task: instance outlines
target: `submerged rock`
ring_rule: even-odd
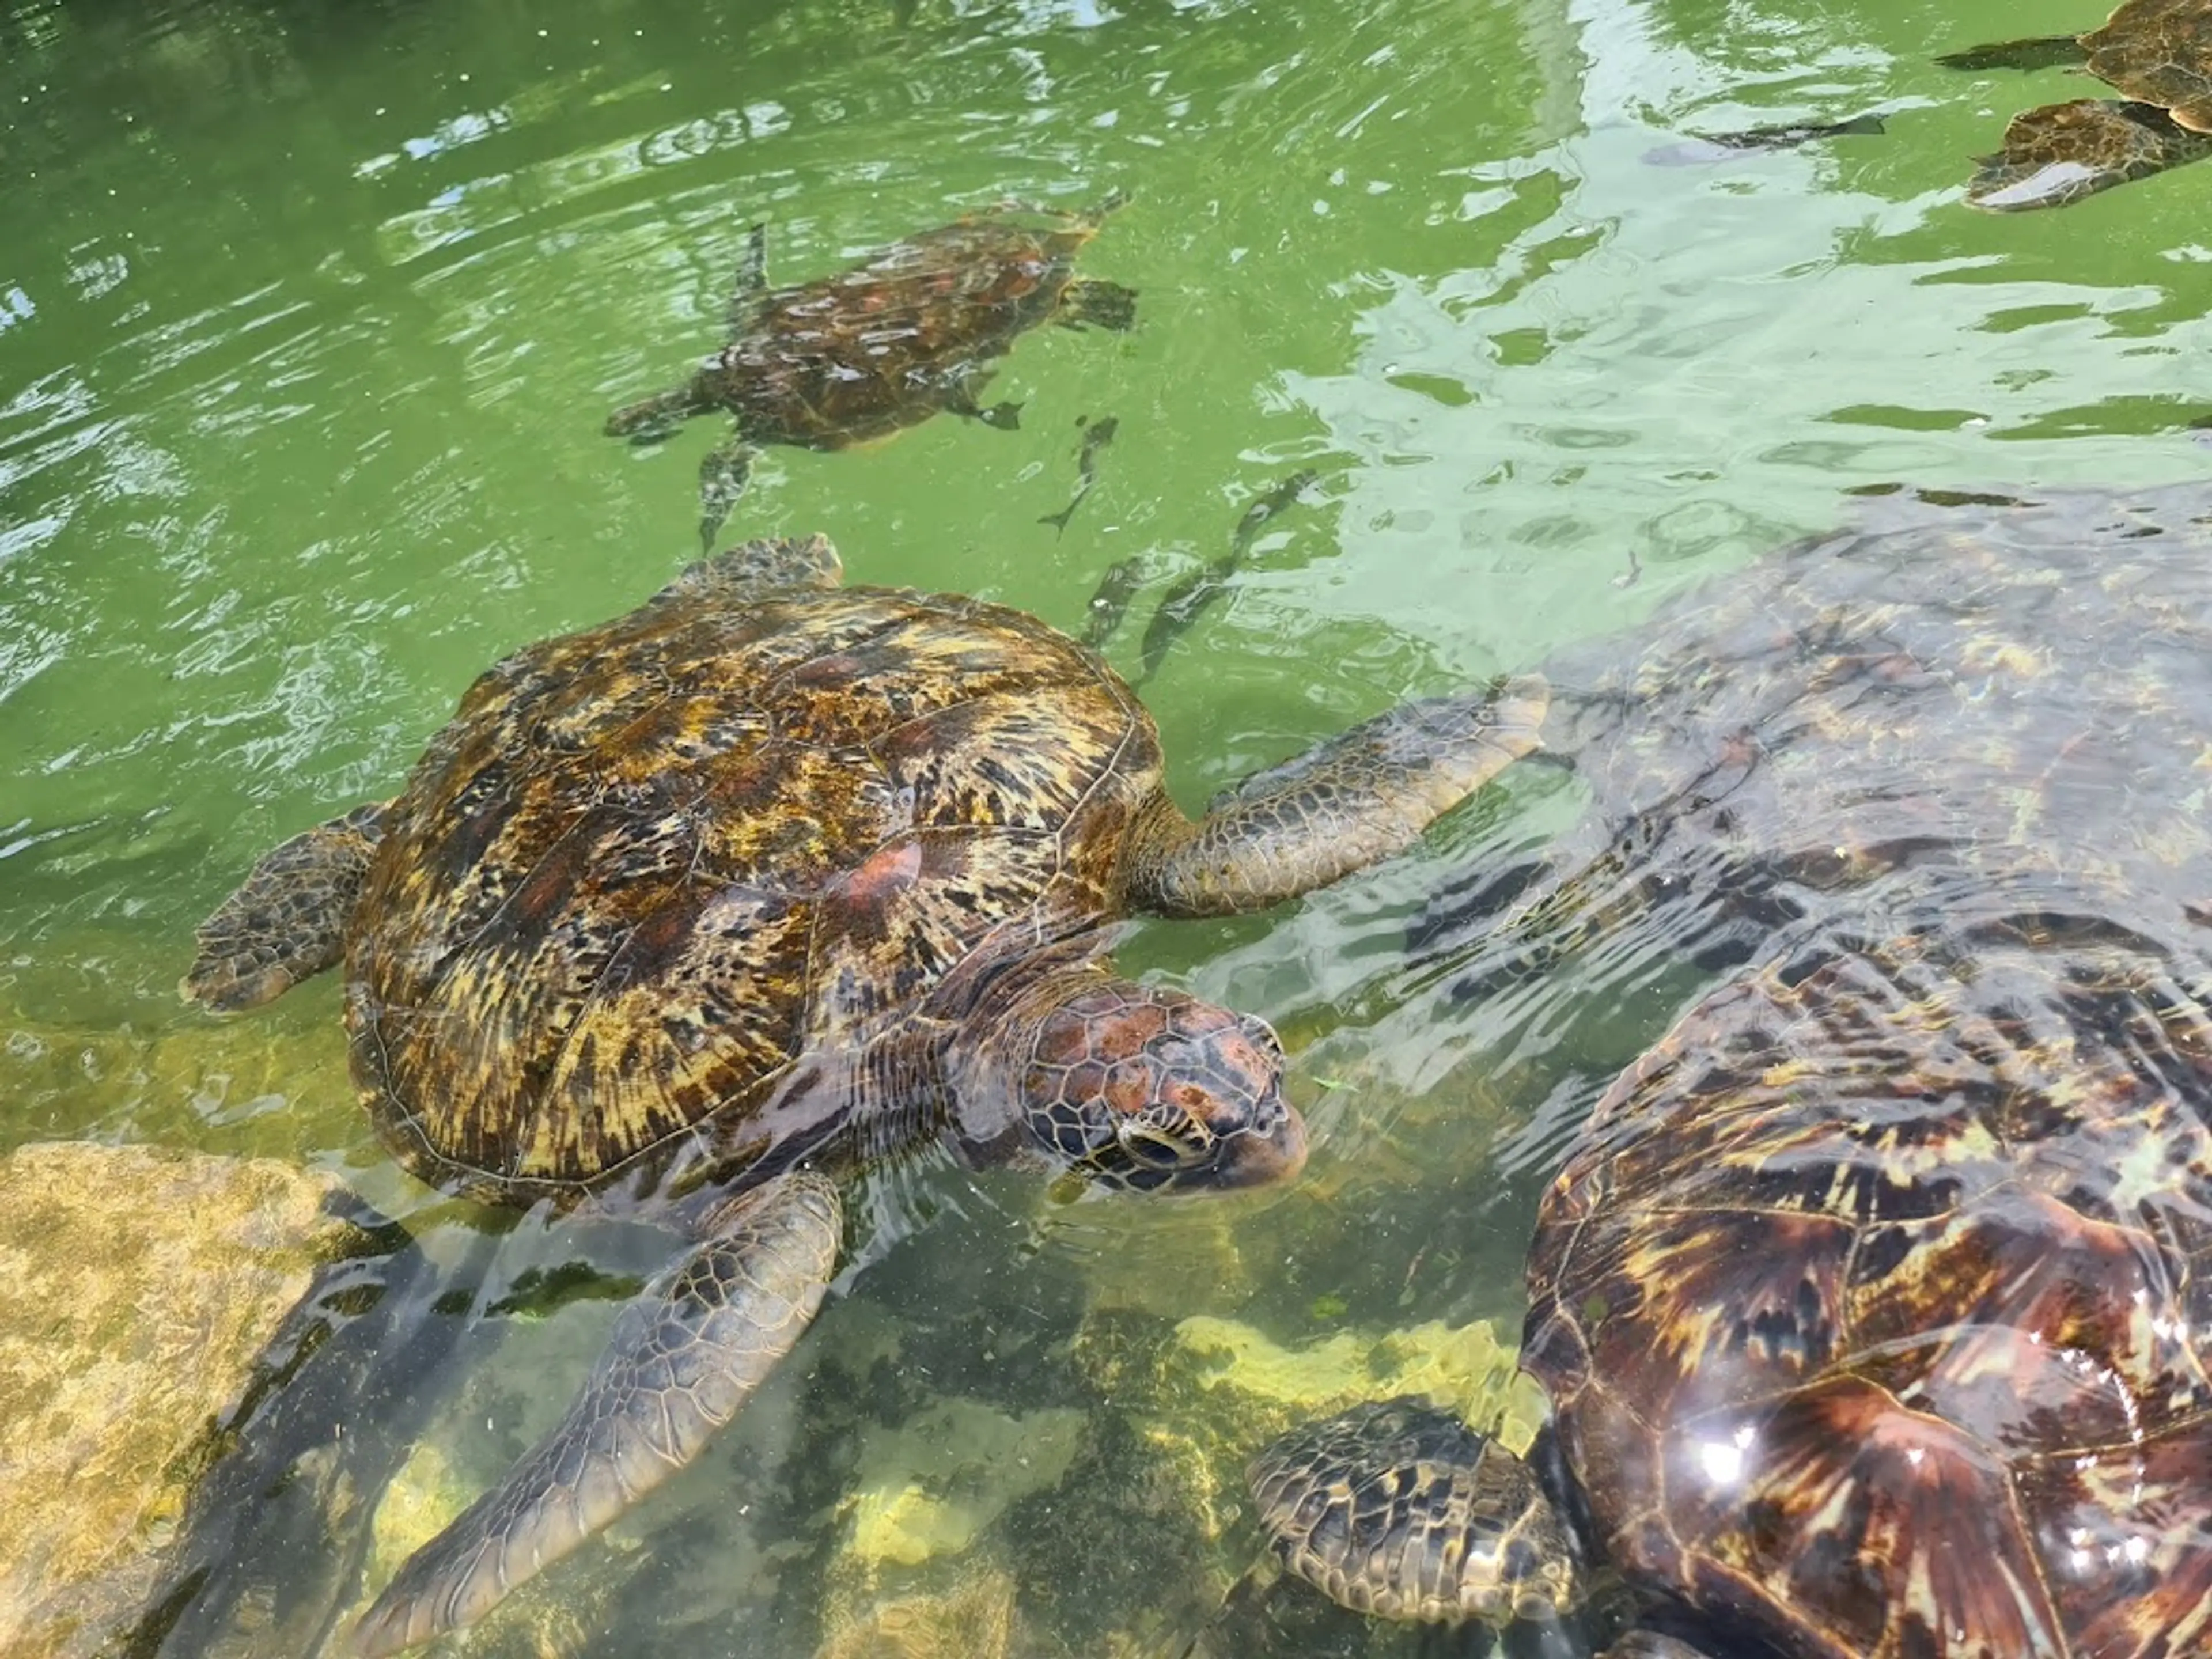
[[[310,1285],[317,1264],[356,1248],[361,1232],[330,1211],[336,1181],[283,1163],[70,1142],[25,1145],[0,1159],[0,1651],[23,1659],[90,1653],[137,1608],[156,1578],[160,1553],[193,1483],[222,1445],[221,1425],[257,1377],[257,1362]]]
[[[850,1527],[845,1554],[863,1581],[873,1583],[888,1566],[915,1567],[938,1558],[962,1554],[1018,1500],[1057,1485],[1077,1455],[1084,1428],[1083,1413],[1071,1409],[1047,1409],[1016,1417],[973,1400],[956,1397],[944,1401],[895,1429],[872,1431],[860,1457],[860,1484],[849,1500]]]
[[[1219,1539],[1245,1508],[1243,1468],[1255,1451],[1294,1424],[1333,1413],[1360,1401],[1407,1395],[1420,1395],[1490,1430],[1515,1450],[1525,1449],[1547,1414],[1543,1395],[1518,1370],[1515,1348],[1501,1343],[1488,1321],[1453,1327],[1434,1321],[1379,1334],[1343,1330],[1300,1347],[1285,1347],[1254,1326],[1208,1316],[1194,1316],[1177,1323],[1146,1363],[1132,1364],[1126,1341],[1115,1346],[1103,1329],[1086,1334],[1096,1352],[1121,1347],[1111,1363],[1115,1402],[1127,1411],[1161,1479],[1185,1491],[1208,1540]]]
[[[1285,1347],[1254,1328],[1224,1319],[1195,1316],[1179,1322],[1162,1362],[1162,1375],[1171,1389],[1185,1382],[1213,1404],[1227,1407],[1241,1442],[1254,1437],[1259,1420],[1283,1414],[1288,1423],[1371,1398],[1417,1394],[1476,1423],[1499,1425],[1498,1437],[1516,1452],[1525,1449],[1548,1413],[1542,1392],[1518,1373],[1517,1345],[1503,1344],[1487,1320],[1456,1327],[1433,1321],[1376,1336],[1343,1330],[1300,1348]]]
[[[815,1659],[1006,1659],[1015,1651],[1018,1625],[1014,1581],[995,1566],[969,1571],[942,1591],[909,1593],[885,1600],[840,1607],[826,1620],[826,1634]]]

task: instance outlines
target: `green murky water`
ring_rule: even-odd
[[[1299,465],[1321,477],[1147,688],[1187,802],[1405,694],[1452,687],[1638,616],[1662,594],[1839,518],[1853,487],[2156,483],[2202,475],[2212,169],[2183,170],[2062,213],[1990,218],[1958,205],[1964,161],[2027,103],[2072,94],[2064,76],[1958,76],[1928,61],[1947,46],[2089,21],[2080,4],[1463,0],[736,4],[71,5],[12,3],[0,19],[0,1146],[61,1135],[131,1139],[338,1163],[395,1209],[423,1204],[371,1143],[346,1091],[333,983],[219,1030],[174,1001],[191,928],[261,848],[394,781],[475,673],[518,643],[626,609],[690,556],[702,422],[656,453],[608,442],[600,419],[708,351],[748,222],[769,222],[773,275],[799,278],[994,198],[1133,195],[1085,264],[1143,293],[1136,333],[1028,337],[992,392],[1025,404],[1018,432],[942,419],[865,453],[770,452],[732,527],[833,534],[854,578],[974,590],[1073,627],[1108,567],[1139,554],[1164,582],[1218,556],[1244,506]],[[855,1601],[852,1544],[944,1443],[1044,1465],[968,1503],[974,1539],[927,1547],[1010,1576],[1027,1652],[1176,1652],[1249,1553],[1233,1515],[1190,1513],[1205,1485],[1118,1389],[1185,1315],[1238,1319],[1287,1344],[1517,1314],[1516,1252],[1565,1103],[1650,1033],[1634,1009],[1457,1006],[1403,957],[1406,925],[1446,868],[1545,823],[1540,790],[1504,791],[1445,827],[1425,853],[1264,919],[1140,928],[1123,960],[1273,1019],[1303,1048],[1317,1149],[1298,1191],[1213,1206],[1044,1206],[1024,1183],[927,1173],[914,1235],[867,1271],[626,1568],[610,1614],[689,1651],[807,1656]],[[476,1481],[563,1395],[605,1326],[589,1301],[517,1334],[447,1423]],[[1689,167],[1646,159],[1680,134],[1873,110],[1888,133]],[[1037,522],[1069,498],[1080,422],[1110,413],[1120,431],[1065,535]],[[1397,1641],[1321,1620],[1310,1651]],[[1134,666],[1142,609],[1112,649]]]

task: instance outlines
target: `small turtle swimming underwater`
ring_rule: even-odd
[[[400,1571],[362,1623],[362,1650],[386,1655],[468,1623],[696,1456],[811,1321],[843,1249],[838,1176],[936,1137],[980,1161],[1046,1161],[1126,1189],[1229,1188],[1285,1178],[1304,1159],[1304,1128],[1279,1091],[1282,1053],[1263,1022],[1114,975],[1103,953],[1109,924],[1130,910],[1198,916],[1260,908],[1389,856],[1533,743],[1545,693],[1535,681],[1400,706],[1224,794],[1194,823],[1167,798],[1156,728],[1126,684],[1087,649],[1024,614],[968,598],[840,585],[837,557],[821,539],[756,543],[696,565],[635,612],[525,649],[478,679],[393,800],[353,810],[275,848],[202,927],[185,994],[216,1009],[251,1007],[343,959],[353,1079],[386,1145],[422,1180],[488,1201],[642,1211],[693,1241],[618,1316],[606,1352],[561,1424]]]
[[[1983,158],[1966,198],[1972,205],[2002,211],[2064,205],[2104,190],[2212,155],[2212,0],[2125,0],[2100,27],[2079,36],[2044,37],[1984,45],[1940,58],[1937,62],[1956,69],[2035,69],[2075,62],[2124,94],[2124,100],[2081,99],[2032,108],[2011,119],[2000,151]]]
[[[1251,1471],[1265,1522],[1290,1566],[1349,1604],[1405,1618],[1556,1617],[1609,1577],[1639,1608],[1610,1655],[1778,1659],[2161,1659],[2212,1651],[2212,496],[2179,491],[2130,500],[2094,494],[1927,515],[1818,542],[1666,606],[1645,631],[1555,658],[1547,748],[1572,760],[1593,805],[1538,886],[1454,924],[1474,960],[1506,961],[1547,928],[1589,959],[1594,983],[1670,945],[1715,951],[1703,993],[1600,1099],[1538,1208],[1522,1364],[1552,1399],[1553,1421],[1527,1463],[1419,1401],[1382,1402],[1285,1437]]]
[[[889,246],[845,270],[797,287],[768,288],[763,227],[754,226],[728,312],[730,342],[680,386],[619,410],[606,421],[605,434],[642,444],[661,441],[689,417],[721,409],[736,417],[737,433],[709,452],[701,465],[702,547],[708,549],[745,485],[757,447],[774,443],[831,451],[889,435],[945,410],[1002,427],[1015,424],[1017,405],[979,404],[993,364],[1022,332],[1044,323],[1125,331],[1134,325],[1136,293],[1115,283],[1073,276],[1074,258],[1125,197],[1116,193],[1084,213],[1005,204]]]

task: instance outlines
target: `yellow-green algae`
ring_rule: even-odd
[[[1339,1331],[1305,1346],[1286,1346],[1252,1325],[1208,1315],[1178,1321],[1161,1343],[1127,1328],[1127,1315],[1097,1317],[1079,1340],[1088,1367],[1145,1443],[1154,1480],[1190,1507],[1205,1539],[1219,1540],[1248,1506],[1243,1468],[1261,1445],[1295,1425],[1334,1413],[1360,1401],[1413,1394],[1458,1413],[1516,1451],[1525,1449],[1547,1414],[1542,1393],[1518,1368],[1516,1355],[1486,1320],[1455,1327],[1434,1321],[1384,1332]]]
[[[324,1212],[334,1182],[283,1163],[75,1142],[23,1145],[0,1160],[0,1650],[14,1659],[53,1659],[94,1651],[113,1627],[132,1616],[158,1574],[158,1553],[216,1443],[216,1425],[250,1382],[256,1360],[310,1285],[316,1265],[356,1239],[355,1230]]]
[[[871,1580],[887,1565],[915,1567],[937,1558],[963,1553],[1015,1501],[1058,1484],[1074,1459],[1085,1426],[1081,1412],[1050,1408],[1020,1416],[1004,1413],[971,1398],[946,1399],[895,1428],[869,1430],[860,1457],[860,1483],[846,1503],[850,1522],[846,1553]]]
[[[1283,1346],[1252,1327],[1224,1319],[1197,1315],[1177,1324],[1167,1363],[1208,1394],[1232,1395],[1241,1414],[1286,1417],[1283,1425],[1339,1411],[1359,1401],[1418,1395],[1491,1432],[1516,1452],[1525,1451],[1547,1413],[1541,1390],[1518,1370],[1516,1351],[1502,1344],[1487,1320],[1455,1327],[1435,1321],[1373,1335],[1343,1330],[1299,1349]]]
[[[981,1563],[969,1567],[942,1589],[913,1590],[890,1596],[835,1595],[824,1620],[825,1634],[815,1659],[1006,1659],[1018,1650],[1015,1582],[1001,1567]]]
[[[364,1137],[368,1128],[347,1076],[346,1046],[333,1005],[325,1021],[289,1008],[277,1017],[224,1021],[188,1015],[176,1025],[88,1027],[33,1019],[15,1010],[0,1010],[0,1097],[9,1102],[0,1147],[52,1137],[51,1124],[112,1139],[156,1139],[165,1146],[239,1156],[262,1156],[307,1163],[321,1149]]]

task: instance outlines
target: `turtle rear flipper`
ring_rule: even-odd
[[[343,954],[345,933],[370,863],[383,838],[386,802],[361,806],[292,838],[264,855],[239,887],[197,930],[197,957],[179,987],[184,998],[219,1012],[235,1012],[268,1003],[300,981],[337,963]]]
[[[2028,72],[2083,63],[2088,54],[2077,36],[2069,34],[2022,39],[1982,44],[1936,58],[1935,62],[1942,67],[1962,70],[2007,70]]]
[[[1555,1619],[1580,1602],[1585,1591],[1567,1528],[1531,1466],[1494,1441],[1416,1396],[1356,1406],[1339,1416],[1295,1428],[1261,1451],[1246,1473],[1262,1528],[1285,1567],[1351,1610],[1392,1620],[1441,1623]]]
[[[518,1586],[567,1555],[698,1456],[714,1433],[726,1425],[814,1316],[840,1254],[842,1202],[828,1178],[799,1170],[749,1191],[708,1216],[702,1244],[659,1275],[621,1311],[605,1353],[562,1421],[494,1487],[405,1563],[356,1628],[355,1648],[366,1659],[398,1652],[476,1621]]]
[[[1550,692],[1540,677],[1510,677],[1486,692],[1408,703],[1371,719],[1284,764],[1254,775],[1214,800],[1202,821],[1188,824],[1163,794],[1146,821],[1133,831],[1128,879],[1132,903],[1168,915],[1214,915],[1254,910],[1320,887],[1407,848],[1437,819],[1511,763],[1535,750]]]

